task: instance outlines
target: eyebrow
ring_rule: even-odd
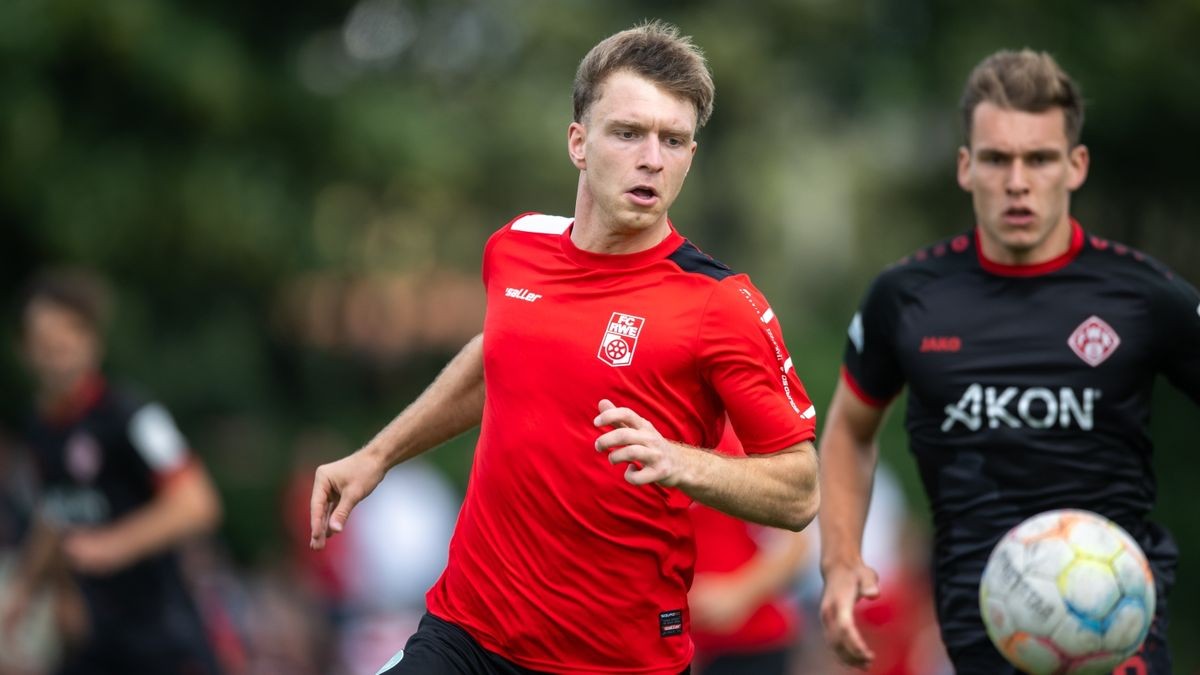
[[[988,147],[981,147],[976,149],[976,154],[983,155],[1009,157],[1020,156],[1025,157],[1038,155],[1054,157],[1063,155],[1062,149],[1050,147],[1035,148],[1023,151],[1017,152]]]
[[[613,128],[626,127],[639,130],[644,130],[650,126],[645,123],[631,119],[621,118],[615,118],[608,121],[607,128]],[[664,126],[662,130],[665,135],[687,138],[692,138],[694,131],[674,127]]]

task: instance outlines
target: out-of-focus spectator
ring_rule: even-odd
[[[43,274],[33,281],[24,299],[22,334],[24,356],[36,382],[35,407],[27,437],[40,481],[39,505],[0,615],[0,639],[10,639],[41,589],[52,580],[55,568],[67,569],[82,595],[85,623],[75,627],[60,621],[60,629],[80,633],[60,667],[62,673],[215,673],[217,669],[202,623],[184,583],[174,551],[180,542],[213,529],[219,518],[220,502],[205,470],[162,405],[144,402],[107,382],[100,369],[109,298],[104,282],[87,272],[62,270]]]
[[[695,576],[688,596],[692,638],[697,648],[693,668],[699,675],[784,675],[790,671],[790,663],[803,628],[802,616],[791,592],[810,549],[810,536],[806,531],[792,532],[751,524],[696,502],[690,511],[695,530],[696,555]],[[746,454],[728,422],[717,451],[734,456]]]
[[[323,430],[304,433],[294,448],[294,466],[283,500],[285,528],[289,535],[290,565],[313,606],[335,637],[335,645],[316,645],[323,672],[371,673],[395,653],[397,642],[403,643],[416,629],[425,608],[425,594],[445,567],[451,535],[462,498],[440,472],[420,458],[394,467],[355,513],[355,527],[331,541],[321,554],[311,551],[307,515],[312,473],[319,463],[347,452],[344,444],[334,435]],[[274,599],[271,603],[279,612],[283,602]]]

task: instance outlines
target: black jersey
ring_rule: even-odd
[[[906,429],[933,512],[938,612],[944,638],[953,657],[956,647],[986,639],[978,607],[978,584],[988,555],[1001,536],[1023,519],[1049,509],[1076,507],[1101,513],[1131,532],[1146,552],[1159,585],[1159,607],[1165,608],[1165,591],[1173,582],[1178,549],[1165,531],[1145,520],[1157,497],[1148,427],[1153,379],[1160,373],[1194,400],[1200,401],[1200,294],[1156,261],[1123,245],[1089,236],[1073,221],[1072,245],[1065,255],[1039,266],[1003,266],[983,259],[973,231],[916,252],[883,272],[874,282],[852,322],[844,360],[843,380],[867,403],[883,407],[908,384]]]
[[[35,417],[27,434],[41,482],[39,513],[50,525],[60,529],[99,527],[111,524],[151,501],[161,483],[185,469],[192,460],[185,441],[164,406],[145,402],[94,379],[78,391],[69,412],[52,418]],[[152,672],[212,672],[213,666],[201,622],[187,590],[175,554],[169,551],[143,559],[110,575],[74,575],[86,603],[92,635],[84,654],[86,672]]]

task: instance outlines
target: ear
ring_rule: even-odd
[[[963,191],[971,192],[970,170],[971,166],[971,152],[969,147],[965,146],[960,146],[958,150],[957,159],[957,181]]]
[[[1068,177],[1067,186],[1070,191],[1075,191],[1083,185],[1087,178],[1090,160],[1090,154],[1088,148],[1083,145],[1077,145],[1068,152]]]
[[[568,128],[568,154],[573,164],[581,171],[586,169],[586,154],[585,150],[587,129],[583,124],[578,122],[572,122]]]

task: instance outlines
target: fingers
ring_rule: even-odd
[[[319,550],[324,548],[326,533],[328,528],[330,511],[336,503],[337,494],[329,480],[325,476],[325,467],[319,467],[315,475],[313,489],[310,500],[310,549]]]
[[[839,659],[848,665],[862,669],[867,668],[874,659],[874,655],[859,631],[854,618],[854,606],[859,599],[865,597],[876,597],[878,593],[877,578],[872,569],[864,568],[860,574],[850,578],[829,579],[826,594],[821,606],[821,619],[825,629],[827,639]]]
[[[653,425],[639,415],[628,408],[618,408],[607,399],[602,399],[599,403],[600,414],[594,420],[594,426],[599,427],[609,426],[621,428],[631,428],[650,431],[654,430]]]

